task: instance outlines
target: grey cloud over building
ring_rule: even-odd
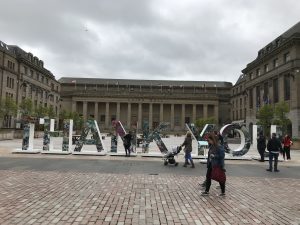
[[[278,0],[252,1],[233,0],[199,1],[194,0],[182,1],[142,1],[138,0],[106,1],[65,1],[10,0],[2,2],[0,18],[1,40],[10,45],[17,45],[25,50],[30,51],[44,61],[46,66],[57,78],[69,76],[104,78],[150,79],[183,80],[215,80],[235,82],[244,67],[257,56],[257,51],[281,33],[299,21],[299,13],[300,5],[297,0],[288,0],[283,2]]]

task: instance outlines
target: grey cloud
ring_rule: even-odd
[[[154,0],[149,1],[133,0],[111,1],[99,0],[82,1],[60,0],[32,0],[28,1],[12,0],[3,3],[5,10],[1,11],[0,18],[1,40],[9,44],[14,44],[21,47],[25,46],[34,50],[33,54],[45,61],[45,65],[59,78],[65,76],[106,77],[149,79],[223,80],[235,82],[244,67],[256,57],[257,51],[293,25],[299,21],[298,14],[300,7],[297,0],[287,0],[283,3],[279,0],[252,1],[234,0],[199,1],[195,0],[180,1]]]

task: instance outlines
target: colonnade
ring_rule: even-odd
[[[142,123],[145,119],[149,124],[149,128],[151,129],[160,122],[170,122],[170,126],[171,130],[178,129],[184,129],[186,121],[192,123],[201,118],[214,117],[217,121],[219,117],[219,107],[218,102],[201,103],[156,103],[126,102],[102,102],[80,101],[76,101],[72,100],[72,112],[77,112],[83,116],[84,120],[86,120],[90,117],[95,118],[98,122],[103,124],[105,128],[109,128],[111,125],[111,120],[114,119],[121,120],[125,126],[129,127],[133,124],[139,123],[139,129]]]

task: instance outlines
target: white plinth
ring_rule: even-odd
[[[150,152],[148,153],[142,153],[141,156],[144,157],[157,157],[161,158],[165,155],[160,152]]]
[[[200,159],[200,163],[203,164],[207,164],[207,160],[205,159]]]
[[[16,149],[12,151],[12,153],[16,153],[29,154],[36,154],[41,152],[41,151],[37,149],[29,150]]]
[[[124,152],[109,152],[108,154],[111,156],[126,156],[126,153]],[[130,153],[130,157],[136,157],[137,155],[137,153]]]
[[[250,156],[245,155],[243,156],[237,156],[225,155],[225,160],[252,160],[252,157]]]
[[[103,152],[89,151],[83,151],[79,152],[73,151],[72,154],[75,155],[91,155],[100,156],[104,156],[108,153],[101,151]]]
[[[72,153],[68,151],[54,150],[50,150],[48,151],[41,151],[42,154],[55,154],[64,155],[68,155]]]
[[[260,160],[261,159],[260,156],[253,156],[252,159],[255,160]],[[284,160],[283,159],[279,157],[278,160],[279,162],[283,162]],[[265,161],[269,161],[269,157],[265,157],[264,159]],[[273,160],[274,160],[274,159],[273,158]]]

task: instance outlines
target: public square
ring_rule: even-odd
[[[279,162],[280,173],[270,173],[266,171],[268,162],[261,163],[255,160],[226,160],[227,180],[225,197],[218,196],[220,190],[217,183],[213,182],[209,196],[201,196],[201,190],[199,183],[205,179],[206,165],[196,160],[196,168],[183,168],[183,155],[181,154],[175,159],[179,161],[179,167],[164,166],[161,158],[143,157],[139,156],[130,158],[107,156],[50,155],[40,154],[11,154],[12,149],[20,144],[20,140],[1,142],[0,175],[1,182],[0,189],[1,196],[0,203],[0,224],[226,224],[300,224],[300,203],[299,199],[300,185],[300,151],[292,151],[292,160],[287,162]],[[256,155],[255,150],[251,148],[249,154]]]

